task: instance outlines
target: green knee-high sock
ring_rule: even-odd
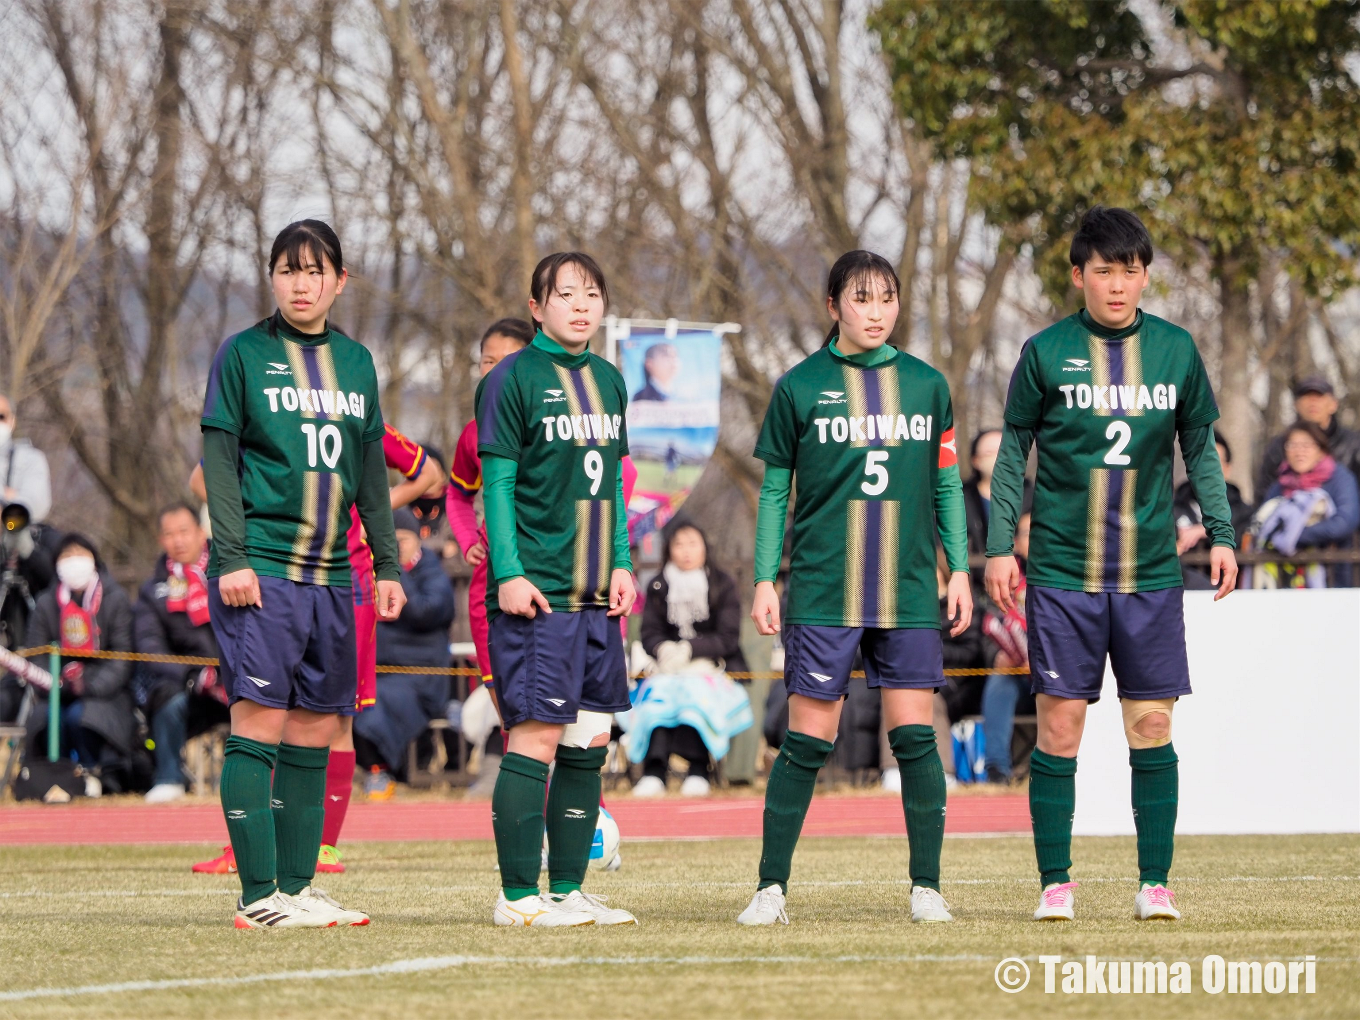
[[[1075,787],[1076,757],[1051,756],[1035,748],[1031,757],[1029,798],[1036,855],[1042,886],[1070,882],[1072,824],[1075,805]]]
[[[828,761],[833,749],[832,743],[801,733],[789,731],[771,770],[766,790],[763,826],[763,845],[760,866],[759,889],[777,885],[786,892],[790,876],[792,856],[814,791],[818,771]]]
[[[559,895],[579,890],[585,876],[598,818],[601,789],[601,771],[607,756],[607,747],[582,748],[559,745],[556,752],[556,764],[549,786],[546,810],[546,829],[549,847],[548,860],[550,892]]]
[[[913,886],[921,886],[939,891],[939,871],[945,824],[946,790],[943,767],[938,754],[934,729],[928,725],[897,726],[887,734],[901,777],[901,793],[910,849],[909,872]]]
[[[1178,759],[1172,744],[1168,743],[1160,747],[1130,750],[1130,763],[1132,770],[1132,803],[1137,834],[1140,883],[1165,884],[1172,861],[1174,849],[1174,832],[1178,806]]]
[[[281,742],[273,780],[272,805],[274,810],[279,890],[293,896],[311,884],[314,877],[324,824],[326,773],[330,748],[305,747]]]
[[[544,829],[544,805],[549,768],[548,764],[515,752],[509,752],[502,759],[492,798],[492,817],[503,890],[506,899],[512,901],[537,894]]]
[[[234,735],[227,738],[220,780],[220,797],[241,883],[244,903],[249,904],[272,894],[276,888],[275,822],[270,807],[270,775],[276,761],[278,746]]]

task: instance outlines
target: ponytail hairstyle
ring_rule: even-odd
[[[829,273],[827,288],[828,297],[837,305],[843,293],[849,290],[856,293],[866,292],[876,283],[882,283],[895,295],[900,294],[900,281],[894,268],[884,257],[866,250],[854,250],[844,254],[836,260]],[[826,347],[839,335],[840,322],[834,322],[822,345]]]
[[[606,310],[609,304],[608,287],[602,270],[596,261],[588,254],[576,251],[556,253],[546,257],[535,267],[531,280],[531,297],[542,307],[556,290],[559,274],[566,265],[574,265],[588,282],[594,284],[601,292]],[[535,330],[541,328],[541,322],[535,318],[534,323]]]
[[[277,236],[272,246],[267,267],[267,275],[272,275],[280,259],[285,259],[288,267],[295,272],[301,270],[304,264],[304,255],[309,255],[318,266],[324,266],[328,261],[338,277],[344,270],[343,256],[339,239],[332,227],[323,221],[312,219],[305,219],[288,224]]]
[[[528,321],[515,317],[505,317],[494,322],[486,328],[479,342],[479,349],[491,337],[497,335],[504,336],[525,346],[531,343],[535,334],[535,329]]]

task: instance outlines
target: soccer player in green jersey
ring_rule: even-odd
[[[1085,308],[1027,340],[1010,383],[1003,437],[994,473],[985,580],[990,598],[1010,610],[1019,577],[1013,546],[1028,455],[1038,445],[1037,479],[1033,499],[1026,607],[1032,688],[1036,696],[1039,738],[1031,760],[1030,807],[1042,893],[1035,920],[1072,919],[1074,899],[1070,852],[1077,756],[1088,704],[1099,700],[1107,656],[1116,679],[1130,755],[1140,878],[1134,913],[1139,919],[1180,918],[1166,883],[1172,859],[1178,792],[1178,760],[1171,741],[1171,715],[1176,699],[1191,692],[1184,634],[1182,579],[1172,513],[1174,444],[1178,441],[1212,543],[1211,576],[1221,600],[1236,584],[1235,538],[1212,425],[1220,415],[1200,356],[1189,333],[1138,308],[1153,254],[1151,238],[1138,218],[1128,210],[1096,207],[1086,214],[1071,246],[1072,279],[1085,296]]]
[[[524,927],[636,924],[634,916],[581,891],[598,818],[601,778],[614,713],[629,708],[625,659],[618,617],[627,615],[635,599],[623,495],[622,459],[627,453],[625,382],[615,367],[587,350],[607,307],[606,281],[596,261],[581,252],[548,256],[533,271],[529,308],[539,329],[530,346],[506,355],[479,386],[477,418],[488,545],[487,605],[490,657],[502,722],[509,735],[493,795],[492,812],[503,889],[492,914],[496,925]],[[547,826],[549,891],[540,895],[541,849]],[[556,761],[551,786],[546,789],[550,763]]]
[[[900,282],[888,261],[868,251],[853,251],[838,259],[829,275],[827,307],[835,323],[825,345],[783,376],[776,385],[754,453],[767,464],[758,510],[753,618],[761,634],[773,635],[782,629],[776,587],[792,481],[797,479],[787,618],[784,622],[785,682],[789,692],[789,729],[767,783],[758,891],[738,922],[749,925],[788,923],[785,905],[792,858],[819,771],[831,755],[856,650],[862,652],[869,685],[880,688],[889,741],[899,765],[903,805],[910,845],[911,915],[914,921],[952,921],[939,889],[939,865],[945,822],[946,786],[932,726],[933,691],[944,684],[935,543],[938,532],[950,570],[946,598],[954,636],[968,628],[972,611],[964,506],[947,381],[939,371],[886,343],[898,318]]]
[[[225,340],[211,368],[202,419],[204,477],[215,536],[208,568],[210,618],[220,649],[220,675],[231,699],[231,727],[220,780],[221,799],[243,889],[235,917],[236,928],[326,927],[368,924],[367,914],[346,909],[312,885],[321,840],[329,747],[340,726],[339,714],[354,706],[357,670],[348,539],[351,506],[356,506],[373,552],[378,617],[395,620],[404,604],[383,452],[384,428],[373,361],[367,349],[330,326],[327,315],[347,280],[338,238],[326,223],[303,219],[281,231],[270,254],[269,273],[278,309],[271,317]]]

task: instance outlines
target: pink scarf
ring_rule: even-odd
[[[1287,498],[1297,491],[1318,489],[1333,476],[1336,463],[1333,457],[1326,455],[1309,471],[1302,473],[1295,472],[1289,466],[1287,461],[1281,464],[1279,471],[1279,479],[1283,496]]]

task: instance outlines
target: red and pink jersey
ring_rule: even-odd
[[[375,591],[372,554],[364,536],[356,507],[351,506],[351,524],[347,536],[353,583],[353,600],[356,605],[370,605],[374,603]],[[408,480],[416,478],[424,467],[427,457],[422,447],[399,432],[389,424],[385,424],[382,442],[385,461],[388,468],[398,471]]]

